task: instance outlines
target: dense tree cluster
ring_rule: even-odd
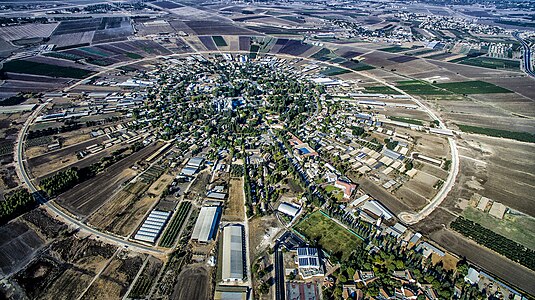
[[[27,211],[29,209],[34,207],[37,203],[32,195],[24,188],[20,188],[5,197],[5,201],[0,201],[0,223],[4,223]]]

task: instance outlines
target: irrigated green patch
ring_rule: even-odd
[[[402,122],[411,124],[423,126],[423,121],[416,119],[402,117],[390,116],[390,119],[394,121]]]
[[[374,86],[370,87],[365,87],[365,91],[369,93],[373,93],[388,94],[398,95],[401,94],[401,93],[387,86]]]
[[[330,67],[320,73],[327,76],[332,76],[344,74],[351,72],[349,70],[337,67]]]
[[[515,132],[511,131],[480,127],[467,125],[458,124],[458,127],[464,132],[480,134],[496,137],[500,137],[505,138],[512,139],[525,142],[535,143],[535,135],[527,132]]]
[[[475,80],[475,81],[456,82],[435,84],[435,86],[445,89],[453,93],[460,94],[480,94],[503,93],[512,93],[512,91],[484,81]]]
[[[354,233],[344,228],[331,219],[320,211],[316,211],[308,216],[296,225],[295,224],[294,229],[305,236],[311,242],[316,241],[321,248],[331,255],[335,254],[342,257],[342,260],[347,259],[351,253],[361,241],[359,237]]]
[[[128,52],[127,54],[126,52],[126,56],[129,58],[134,59],[141,59],[144,57],[140,55],[135,53]]]
[[[488,68],[493,69],[500,69],[519,70],[520,66],[520,62],[517,60],[512,60],[495,58],[485,57],[477,57],[475,58],[470,58],[460,61],[461,64],[476,66]]]
[[[426,82],[417,80],[410,80],[408,81],[401,81],[396,83],[396,87],[397,87],[410,94],[417,95],[437,95],[450,94],[450,92],[432,85]]]
[[[217,47],[225,47],[229,45],[227,43],[222,36],[212,36],[212,38]]]
[[[55,77],[79,78],[78,79],[84,78],[92,74],[93,72],[87,70],[69,67],[65,67],[41,63],[22,60],[15,60],[4,63],[2,70],[4,72],[22,73]]]

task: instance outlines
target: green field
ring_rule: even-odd
[[[402,117],[390,116],[389,118],[394,121],[402,122],[411,124],[423,126],[423,121],[416,119]]]
[[[181,202],[179,207],[173,218],[167,227],[159,243],[159,246],[167,248],[171,248],[173,245],[182,227],[185,222],[192,205],[191,202]]]
[[[485,57],[477,57],[475,58],[471,58],[465,59],[460,61],[461,64],[483,67],[493,69],[520,70],[520,62],[517,60],[512,60],[495,58]]]
[[[61,59],[65,59],[75,61],[84,59],[85,57],[69,53],[63,52],[49,52],[42,55]]]
[[[396,87],[397,87],[410,94],[417,95],[437,95],[450,94],[450,92],[432,85],[426,82],[417,80],[409,80],[407,81],[401,81],[396,83]]]
[[[317,211],[311,214],[294,226],[294,229],[306,237],[311,242],[317,241],[318,245],[328,253],[331,255],[337,253],[341,254],[343,260],[347,259],[361,240],[357,235],[342,227],[321,212],[321,211]]]
[[[460,124],[457,125],[461,131],[470,133],[481,134],[496,137],[500,137],[505,138],[512,139],[525,142],[535,143],[535,135],[527,132],[515,132],[511,131],[480,127]]]
[[[144,57],[140,55],[135,53],[127,52],[126,55],[128,58],[135,59],[141,59]]]
[[[378,50],[387,52],[392,53],[397,53],[413,49],[411,48],[404,47],[398,46],[394,46],[385,48],[378,49]]]
[[[310,58],[322,61],[326,61],[336,56],[330,50],[326,48],[322,48],[317,52],[310,56]]]
[[[475,80],[475,81],[456,82],[435,84],[435,86],[445,89],[453,93],[460,94],[481,94],[504,93],[512,93],[512,91],[484,81]]]
[[[401,94],[401,93],[387,86],[374,86],[370,87],[365,87],[365,91],[369,93],[373,93],[388,94],[397,95]]]
[[[21,73],[47,76],[54,77],[64,77],[81,79],[86,77],[92,74],[93,72],[87,70],[69,67],[65,67],[41,63],[22,60],[15,60],[4,63],[2,71],[6,72]]]
[[[351,72],[349,70],[337,67],[328,67],[327,69],[320,72],[322,74],[326,76],[332,76],[344,74]]]
[[[225,47],[229,45],[227,43],[222,36],[212,36],[212,38],[217,47]]]
[[[257,57],[257,52],[259,51],[260,47],[257,45],[251,45],[250,48],[249,58],[254,59]]]
[[[504,219],[500,220],[488,214],[474,208],[470,207],[463,211],[463,216],[468,219],[477,223],[484,227],[489,229],[498,234],[505,236],[514,241],[535,251],[535,218],[524,216],[519,216],[508,214],[504,215]]]

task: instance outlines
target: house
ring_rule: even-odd
[[[353,278],[355,284],[362,283],[365,285],[366,285],[372,282],[376,279],[376,277],[373,271],[363,271],[357,270],[354,275]]]
[[[349,199],[352,195],[356,188],[356,186],[355,184],[340,180],[336,180],[334,186],[343,190],[344,194],[344,198]]]

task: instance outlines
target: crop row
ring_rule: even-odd
[[[168,248],[172,247],[173,244],[180,230],[184,223],[189,212],[191,208],[191,202],[182,202],[179,207],[177,212],[173,218],[171,222],[167,228],[159,244],[159,246]]]

